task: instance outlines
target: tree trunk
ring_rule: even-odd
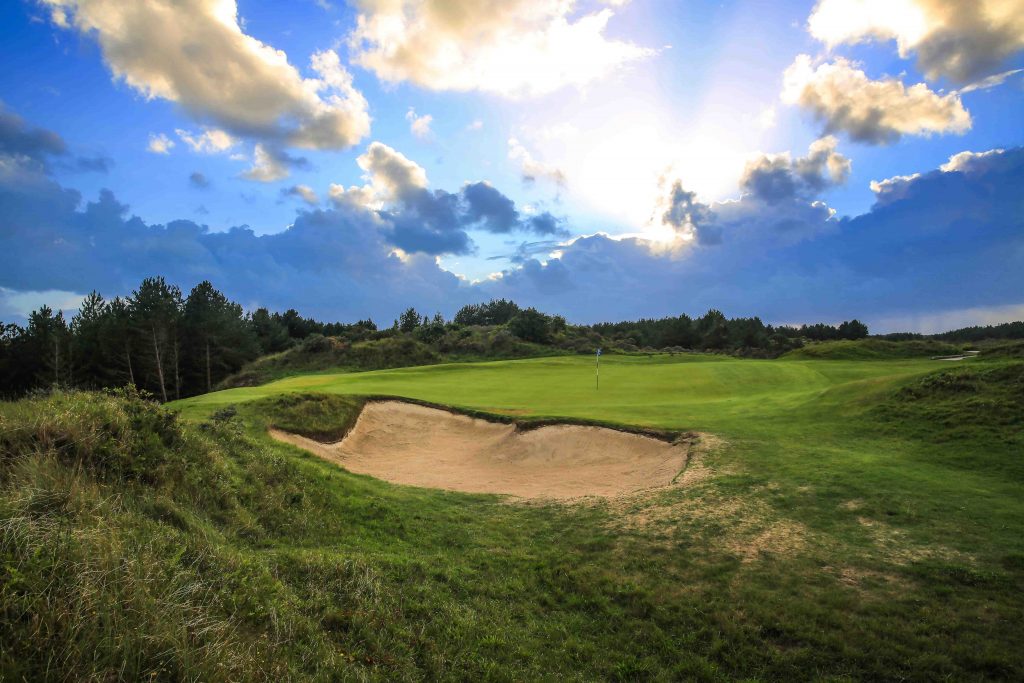
[[[174,341],[174,370],[175,392],[176,400],[180,400],[180,389],[179,358],[179,345],[177,337],[177,333],[175,330]]]
[[[155,325],[151,326],[154,352],[159,383],[163,402],[167,403],[168,399],[165,384],[160,351],[157,336]]]
[[[207,391],[208,393],[212,391],[211,371],[210,346],[209,339],[207,336],[205,345],[206,359],[206,377]]]
[[[126,343],[125,348],[127,364],[129,375],[130,382],[132,386],[136,386],[131,360],[130,345]]]

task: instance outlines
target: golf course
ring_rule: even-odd
[[[449,364],[370,372],[299,375],[261,386],[208,393],[170,405],[190,424],[221,415],[221,423],[239,423],[252,444],[291,466],[304,510],[238,544],[234,551],[266,568],[270,590],[258,610],[333,627],[317,637],[317,664],[304,655],[298,660],[312,672],[332,657],[354,657],[360,677],[405,678],[625,680],[734,679],[1015,679],[1024,673],[1019,626],[1024,615],[1024,502],[1019,495],[1024,473],[1024,363],[1003,358],[854,360],[807,360],[798,353],[777,360],[751,360],[704,354],[641,354],[602,357],[600,389],[596,388],[594,358],[573,356],[502,362]],[[382,396],[426,402],[491,420],[583,423],[685,434],[691,443],[685,469],[671,483],[626,496],[548,502],[397,485],[349,472],[302,449],[270,440],[267,427],[334,443],[353,426],[366,399]]]

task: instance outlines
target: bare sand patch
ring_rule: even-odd
[[[610,497],[671,484],[687,464],[688,442],[671,443],[651,437],[596,426],[552,425],[524,430],[513,424],[492,422],[425,406],[397,401],[379,401],[366,404],[352,430],[339,443],[327,444],[279,430],[270,430],[273,438],[301,447],[354,473],[365,474],[399,484],[467,492],[506,494],[523,498],[573,499],[591,496]]]

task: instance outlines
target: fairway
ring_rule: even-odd
[[[660,354],[648,356],[606,356],[602,362],[601,389],[595,389],[593,357],[562,357],[513,361],[437,365],[371,372],[296,376],[261,386],[216,392],[171,404],[187,416],[202,417],[218,407],[290,392],[314,392],[407,397],[501,414],[592,419],[641,426],[722,432],[737,435],[766,428],[758,422],[796,419],[795,411],[818,413],[841,404],[845,394],[862,395],[910,376],[940,369],[933,360],[863,362],[840,361],[743,360],[725,356]]]

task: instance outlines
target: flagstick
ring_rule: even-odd
[[[599,390],[599,374],[600,358],[601,352],[599,348],[596,354],[595,384],[595,390]]]

